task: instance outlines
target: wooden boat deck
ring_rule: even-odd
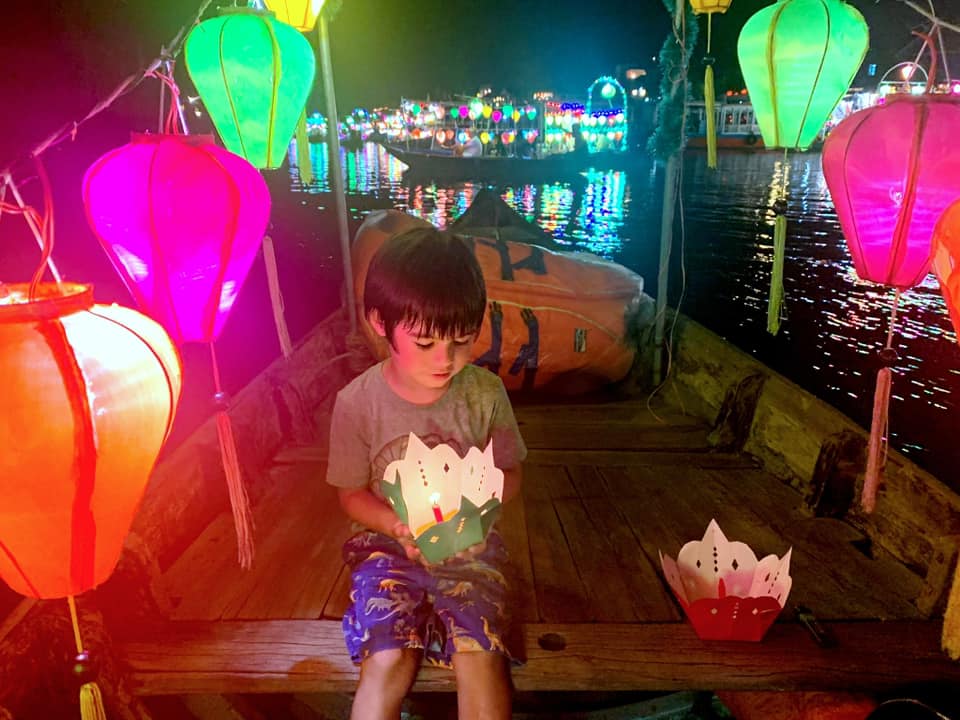
[[[519,404],[515,410],[530,450],[521,497],[506,507],[501,526],[517,566],[518,611],[527,663],[513,672],[517,690],[554,690],[883,689],[924,680],[960,680],[960,664],[950,662],[940,651],[940,621],[925,619],[915,604],[924,580],[841,520],[813,516],[800,493],[760,469],[749,456],[712,450],[708,425],[660,402],[652,412],[644,401],[596,397],[553,404]],[[325,449],[288,447],[277,454],[269,471],[269,489],[255,507],[257,555],[252,571],[239,568],[230,512],[220,514],[162,575],[164,590],[176,605],[164,629],[118,640],[118,651],[131,670],[131,686],[138,695],[275,692],[350,692],[358,677],[345,652],[340,627],[349,580],[339,553],[350,527],[324,479]],[[658,552],[675,556],[684,542],[700,538],[711,518],[716,518],[728,538],[747,542],[760,556],[792,550],[793,587],[787,606],[762,643],[699,641],[662,577]],[[836,647],[822,648],[793,616],[796,605],[806,606],[836,635]],[[452,673],[424,668],[414,690],[451,690]]]

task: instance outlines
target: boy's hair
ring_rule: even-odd
[[[368,317],[375,311],[382,322],[387,339],[393,346],[393,333],[397,325],[412,327],[425,335],[445,338],[472,335],[478,331],[482,322],[486,304],[485,284],[480,266],[467,242],[454,234],[431,227],[414,227],[389,238],[377,251],[371,261],[366,278],[364,293],[364,311]]]

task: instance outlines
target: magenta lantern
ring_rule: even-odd
[[[955,136],[960,124],[960,100],[948,96],[918,95],[890,96],[884,104],[854,113],[837,125],[825,142],[822,157],[824,174],[859,278],[896,288],[885,347],[880,353],[861,503],[867,513],[875,508],[886,456],[889,402],[893,368],[898,359],[893,339],[899,292],[920,283],[929,271],[933,254],[933,232],[939,216],[960,194],[960,155]]]
[[[945,209],[960,196],[960,146],[956,135],[960,124],[960,98],[935,95],[909,96],[890,96],[884,104],[856,112],[841,122],[827,137],[822,154],[823,170],[858,276],[863,279],[903,289],[918,284],[929,271],[932,253],[931,242],[935,224]]]
[[[187,342],[211,342],[218,337],[261,244],[269,218],[270,196],[265,181],[250,162],[213,144],[211,135],[195,136],[134,134],[129,144],[105,154],[88,169],[83,182],[83,196],[89,223],[141,309],[164,326],[178,345]]]

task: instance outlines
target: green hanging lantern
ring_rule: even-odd
[[[868,49],[869,30],[860,12],[842,0],[781,0],[775,4],[762,9],[749,18],[739,35],[738,52],[740,65],[765,145],[771,148],[807,149],[815,140],[838,103],[850,87]]]
[[[271,13],[246,8],[228,9],[221,16],[201,22],[188,35],[185,45],[185,61],[190,75],[226,148],[244,157],[257,168],[277,168],[282,162],[312,87],[315,71],[314,51],[306,38],[294,28],[276,20]]]
[[[869,29],[860,12],[842,0],[780,0],[752,15],[742,29],[738,41],[739,63],[766,147],[805,150],[815,141],[836,106],[848,90],[867,52],[869,40]],[[779,194],[772,207],[775,218],[773,239],[774,253],[768,302],[767,331],[777,335],[780,326],[784,293],[783,281],[787,216],[786,180],[788,169],[785,157]]]

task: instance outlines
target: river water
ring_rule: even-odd
[[[894,291],[857,279],[822,175],[819,153],[720,153],[717,171],[706,169],[704,154],[692,150],[683,161],[682,219],[672,257],[668,298],[684,312],[867,427],[870,419],[878,350],[884,345]],[[960,445],[953,434],[960,431],[960,349],[933,275],[918,287],[903,294],[898,309],[895,344],[901,359],[896,366],[890,412],[891,444],[959,490]],[[552,234],[558,243],[595,253],[633,268],[645,278],[647,292],[655,295],[663,180],[651,163],[630,171],[586,173],[586,183],[502,186],[496,188],[508,204]],[[351,230],[374,207],[396,207],[444,227],[461,215],[482,186],[471,182],[441,185],[404,183],[403,165],[373,144],[342,155]],[[786,316],[778,336],[766,333],[766,309],[772,254],[773,217],[767,207],[786,174],[789,206],[785,276]],[[303,188],[293,170],[289,178],[289,200],[327,216],[330,202],[325,145],[312,145],[316,181]],[[340,269],[334,237],[325,238],[330,273]]]

